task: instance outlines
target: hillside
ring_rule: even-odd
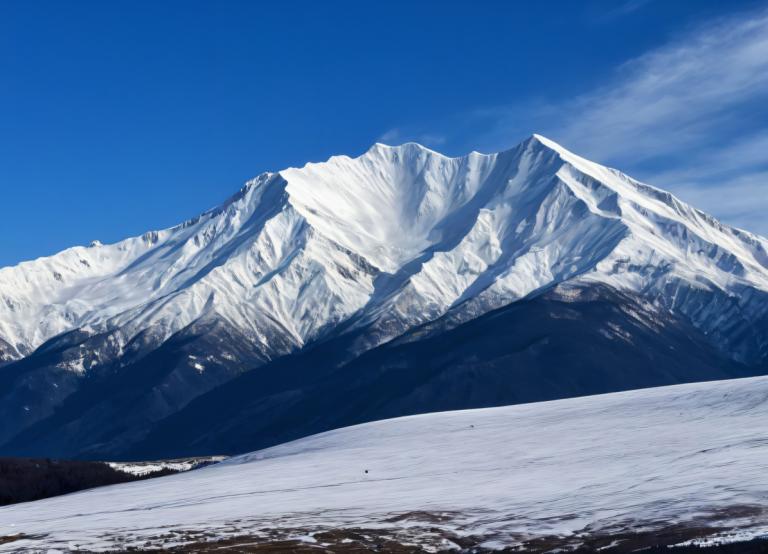
[[[152,480],[109,487],[0,509],[0,536],[14,537],[0,547],[2,551],[65,547],[76,543],[82,549],[170,548],[221,540],[230,545],[283,544],[283,548],[326,544],[342,553],[344,545],[387,544],[404,552],[477,547],[485,550],[520,545],[532,550],[562,547],[680,543],[691,539],[744,540],[768,534],[765,422],[768,418],[768,377],[683,385],[499,408],[438,413],[387,420],[336,430],[245,455],[200,470]]]

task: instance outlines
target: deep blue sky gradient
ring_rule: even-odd
[[[420,140],[453,156],[490,145],[477,113],[488,107],[524,105],[542,97],[557,104],[609,81],[623,63],[673,39],[685,30],[729,12],[752,9],[760,3],[712,0],[544,2],[501,1],[441,2],[70,1],[5,0],[0,5],[0,267],[98,239],[105,243],[178,223],[226,199],[245,180],[261,172],[321,160],[338,153],[357,155],[381,138]],[[492,147],[512,146],[537,129],[522,116]]]

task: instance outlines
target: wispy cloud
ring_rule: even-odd
[[[510,135],[519,134],[520,129],[538,130],[585,156],[617,167],[661,187],[670,189],[702,208],[733,224],[768,235],[768,219],[764,215],[768,209],[768,48],[768,11],[759,11],[716,21],[689,31],[672,42],[624,64],[610,82],[573,99],[556,102],[541,102],[535,105],[486,111],[484,118],[492,117],[497,123],[485,139],[491,147],[507,145]],[[728,196],[726,203],[719,199]]]
[[[768,13],[718,22],[700,29],[676,43],[652,52],[625,65],[615,82],[575,100],[569,107],[572,117],[559,132],[566,141],[577,141],[594,155],[605,157],[620,157],[629,153],[646,158],[666,154],[672,142],[677,148],[713,144],[718,140],[709,133],[721,135],[720,128],[729,133],[751,122],[738,120],[747,117],[753,109],[760,109],[759,103],[768,99]]]
[[[599,13],[595,13],[593,18],[596,22],[607,23],[619,18],[629,15],[641,9],[650,4],[652,0],[626,0],[622,2],[616,2],[614,6],[608,9],[603,8]]]
[[[748,173],[731,179],[718,186],[702,186],[696,183],[682,183],[675,185],[674,190],[676,194],[686,201],[711,213],[716,214],[720,219],[764,236],[768,236],[768,220],[766,213],[768,190],[768,171]]]
[[[407,142],[416,142],[429,147],[438,147],[446,143],[447,137],[441,134],[433,133],[414,133],[398,128],[394,128],[386,131],[376,141],[386,144],[395,145]]]

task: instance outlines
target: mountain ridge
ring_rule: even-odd
[[[472,164],[472,160],[483,160],[487,162],[536,145],[540,145],[552,152],[570,166],[593,178],[605,177],[603,172],[608,171],[615,176],[615,170],[603,168],[574,155],[555,143],[539,135],[534,135],[518,147],[498,154],[471,153],[465,156],[450,158],[415,143],[408,143],[398,146],[375,145],[365,153],[355,158],[344,156],[333,156],[326,162],[305,164],[302,168],[291,168],[273,173],[264,173],[248,182],[243,188],[220,206],[207,211],[179,225],[157,231],[150,231],[138,237],[132,237],[113,244],[87,247],[73,247],[53,256],[49,256],[0,270],[0,281],[4,293],[12,289],[14,284],[4,273],[21,272],[28,267],[32,270],[38,270],[29,264],[49,264],[52,278],[61,282],[64,278],[64,271],[80,264],[87,268],[91,266],[93,249],[111,248],[121,252],[141,250],[141,244],[149,248],[168,239],[168,236],[200,224],[204,220],[222,216],[237,206],[239,216],[242,202],[257,192],[270,194],[268,200],[285,209],[297,210],[301,225],[309,225],[310,233],[317,233],[326,239],[336,243],[359,257],[369,271],[397,271],[404,263],[412,262],[418,253],[429,247],[427,237],[421,236],[415,245],[405,248],[406,253],[401,246],[393,255],[398,263],[394,264],[376,251],[382,249],[384,245],[402,239],[394,229],[387,229],[374,248],[365,248],[349,237],[350,233],[338,233],[317,216],[317,208],[305,200],[306,196],[315,192],[318,183],[312,182],[310,186],[298,176],[303,172],[312,172],[333,164],[353,164],[382,154],[382,150],[407,157],[427,153],[440,159],[460,166]],[[43,331],[36,329],[30,333],[26,333],[26,341],[13,340],[25,333],[12,333],[6,328],[0,330],[0,339],[15,346],[17,357],[23,352],[28,353],[44,341],[61,332],[94,323],[93,315],[75,316],[67,310],[62,314],[56,313],[58,325],[42,320]],[[591,213],[606,218],[623,218],[611,204],[617,201],[613,193],[627,195],[627,190],[618,191],[614,189],[607,193],[600,203],[586,196],[577,179],[567,179],[572,176],[562,173],[560,181],[580,200],[584,201]],[[689,207],[669,193],[631,180],[635,186],[640,186],[676,212],[687,211],[686,215],[702,218],[708,223],[715,223],[714,218]],[[742,231],[736,231],[735,236],[746,239],[757,248],[749,261],[765,270],[768,266],[768,257],[765,239]],[[17,300],[5,297],[5,319],[0,313],[0,324],[8,317],[8,310],[13,311]],[[738,263],[742,264],[749,256],[744,256],[743,249],[738,249],[736,255]],[[768,289],[768,272],[763,271],[761,288]],[[120,267],[124,262],[118,259],[114,263],[123,275],[129,267]],[[304,332],[293,332],[294,337],[300,344],[303,340]],[[62,264],[69,267],[59,268],[57,262],[64,257],[71,258]],[[185,287],[183,282],[178,288],[169,290],[170,294],[177,293]],[[362,223],[374,225],[375,219],[368,216]],[[102,272],[96,279],[109,278],[109,272]],[[56,304],[56,299],[46,299],[46,304]],[[138,301],[127,308],[135,308],[142,303]],[[50,319],[52,314],[42,313],[41,317]],[[357,225],[353,230],[360,233],[362,225]],[[323,217],[331,217],[330,210],[326,210]],[[193,240],[198,244],[202,237],[194,236]],[[488,213],[478,209],[480,218]],[[421,200],[432,191],[426,189]],[[31,271],[22,276],[29,280]],[[102,319],[117,313],[102,315]],[[328,193],[329,189],[325,187],[321,192]],[[718,224],[721,229],[732,229]],[[706,241],[713,236],[701,238]],[[689,224],[686,230],[693,231]],[[402,205],[394,208],[402,210]]]
[[[631,348],[692,348],[692,344],[709,345],[711,365],[719,365],[722,377],[762,372],[768,352],[768,240],[724,225],[662,190],[580,157],[538,134],[507,151],[450,158],[411,142],[400,146],[375,145],[356,158],[335,155],[327,161],[258,175],[221,205],[179,225],[107,245],[71,248],[57,255],[0,270],[0,354],[8,361],[0,376],[7,392],[0,395],[0,415],[12,422],[0,437],[0,444],[29,444],[51,422],[64,424],[62,413],[75,413],[81,422],[92,403],[111,396],[109,382],[131,382],[129,390],[149,394],[143,429],[128,429],[129,442],[143,439],[152,427],[225,384],[255,371],[259,378],[280,360],[328,343],[323,352],[334,361],[316,374],[291,365],[307,379],[329,379],[336,369],[391,341],[412,342],[459,327],[487,314],[527,299],[548,298],[541,306],[560,317],[553,301],[594,297],[592,302],[620,302],[633,308],[606,329],[593,315],[604,308],[585,308],[579,315],[591,333],[607,335]],[[696,379],[696,374],[670,365],[665,383]],[[591,354],[580,371],[603,371],[601,359]],[[573,393],[589,393],[595,385],[590,379],[574,382]],[[83,452],[103,443],[83,434]],[[637,372],[645,359],[638,350],[634,358]],[[541,328],[543,333],[558,326],[554,318]],[[528,357],[522,363],[538,367],[538,357]],[[278,402],[254,392],[260,402]],[[626,383],[643,383],[628,373]],[[654,328],[656,344],[644,329]],[[561,332],[577,333],[575,326]]]

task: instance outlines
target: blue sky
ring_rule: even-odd
[[[177,223],[225,200],[247,179],[261,172],[322,160],[336,153],[359,154],[377,140],[394,144],[413,139],[451,155],[508,148],[536,131],[585,156],[672,191],[727,222],[768,235],[768,8],[764,2],[699,0],[399,2],[324,2],[70,1],[7,0],[0,3],[0,190],[3,207],[0,223],[0,267],[98,239],[105,243]]]

